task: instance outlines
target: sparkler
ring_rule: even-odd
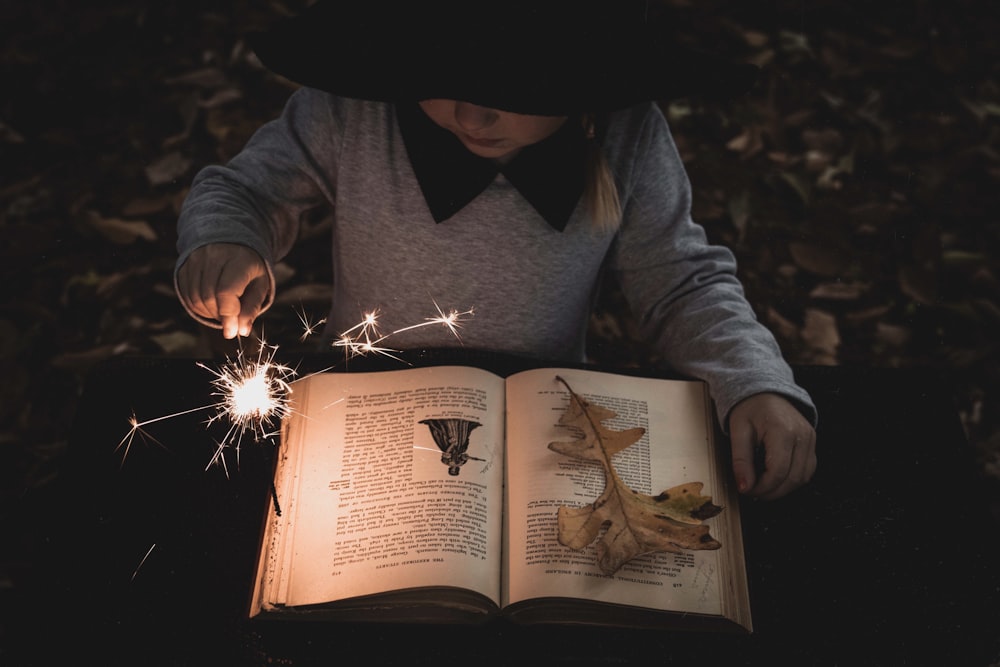
[[[261,337],[256,355],[246,356],[241,345],[235,358],[229,358],[217,369],[200,362],[196,364],[214,375],[212,382],[216,402],[140,422],[134,414],[129,421],[130,429],[115,448],[116,452],[123,449],[122,460],[123,466],[136,437],[148,438],[163,446],[145,431],[144,427],[167,419],[201,411],[215,410],[207,421],[207,426],[222,420],[229,422],[229,427],[222,439],[216,442],[216,449],[205,470],[218,463],[228,472],[224,455],[227,449],[235,449],[238,458],[242,440],[250,433],[258,443],[274,437],[273,427],[291,413],[290,396],[297,371],[274,360],[279,346],[267,344]],[[384,334],[378,328],[379,310],[365,313],[362,321],[342,333],[332,346],[344,348],[347,358],[368,354],[380,354],[396,359],[398,351],[382,344],[396,334],[427,326],[443,326],[460,341],[459,330],[466,318],[473,315],[473,308],[465,311],[450,310],[447,314],[434,302],[438,315],[427,318],[422,322]],[[300,340],[306,340],[325,320],[312,323],[303,311],[297,313],[304,330]]]
[[[225,419],[231,424],[224,437],[216,443],[216,450],[205,469],[219,463],[225,468],[224,451],[232,446],[238,454],[244,436],[249,433],[254,435],[256,441],[266,440],[274,435],[269,429],[277,422],[290,414],[291,382],[296,374],[293,368],[273,361],[279,347],[268,345],[262,337],[255,357],[246,356],[241,345],[235,358],[230,358],[217,370],[199,361],[196,365],[214,374],[212,384],[216,390],[212,395],[220,398],[216,402],[139,422],[135,414],[129,419],[130,429],[114,450],[123,450],[122,461],[123,466],[136,437],[149,439],[164,447],[145,430],[146,426],[175,417],[202,411],[216,410],[207,420],[207,425]]]
[[[212,383],[220,400],[212,406],[216,408],[215,414],[209,418],[208,424],[226,418],[231,423],[228,432],[217,445],[216,451],[206,468],[221,461],[224,465],[223,451],[233,444],[238,456],[243,436],[248,433],[254,434],[257,441],[266,440],[274,434],[268,430],[277,422],[290,414],[289,395],[291,391],[290,383],[296,373],[291,367],[273,361],[279,346],[269,345],[261,338],[256,359],[246,358],[241,346],[235,359],[228,359],[218,370],[201,363],[197,365],[216,375]]]

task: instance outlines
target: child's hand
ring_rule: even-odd
[[[760,393],[743,400],[732,409],[728,420],[732,446],[733,468],[739,491],[769,500],[781,497],[809,481],[814,474],[817,464],[815,450],[816,435],[812,426],[800,412],[783,397],[772,393]],[[754,461],[763,459],[762,472]],[[755,456],[758,448],[762,448],[763,456]]]
[[[220,322],[223,336],[228,339],[249,335],[253,321],[259,315],[270,286],[267,268],[261,257],[253,250],[245,246],[226,243],[217,243],[204,246],[193,251],[178,271],[177,285],[180,295],[192,312],[202,317]]]

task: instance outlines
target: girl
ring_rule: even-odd
[[[772,335],[756,320],[738,282],[732,252],[707,243],[704,230],[690,219],[690,185],[657,101],[688,94],[721,95],[744,92],[753,82],[753,69],[682,50],[671,40],[667,16],[642,0],[515,0],[502,5],[452,0],[368,2],[322,0],[296,18],[287,19],[253,42],[263,64],[300,85],[279,118],[263,126],[228,165],[207,167],[197,175],[180,216],[176,291],[192,316],[232,337],[249,335],[253,321],[274,299],[273,265],[293,246],[300,221],[318,206],[332,206],[334,295],[327,327],[334,333],[349,329],[363,313],[377,308],[386,331],[422,321],[431,302],[448,311],[475,308],[475,317],[463,331],[462,345],[552,360],[582,361],[590,307],[603,271],[614,271],[645,335],[675,371],[706,380],[732,444],[734,470],[739,490],[764,498],[781,497],[809,480],[815,470],[815,410],[807,393],[796,385]],[[457,343],[443,328],[422,327],[393,337],[394,347],[438,347]],[[754,470],[754,449],[764,446],[764,472]]]

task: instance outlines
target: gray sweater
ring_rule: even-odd
[[[410,165],[392,104],[339,98],[306,87],[293,93],[281,117],[261,127],[230,164],[205,167],[196,177],[179,217],[178,268],[195,248],[214,242],[240,243],[255,249],[270,267],[292,249],[302,219],[319,206],[333,206],[332,251],[334,294],[326,326],[335,335],[356,325],[366,312],[378,309],[382,331],[394,331],[447,311],[475,309],[461,330],[461,342],[442,326],[421,327],[391,337],[392,348],[464,346],[566,362],[582,362],[590,310],[602,270],[615,272],[643,333],[674,371],[706,380],[724,426],[732,406],[752,394],[769,391],[787,396],[815,423],[815,410],[807,393],[797,386],[772,334],[757,321],[737,279],[735,259],[728,248],[707,244],[705,231],[690,218],[691,188],[663,115],[655,104],[645,104],[612,114],[603,147],[617,181],[625,218],[617,233],[595,230],[581,201],[561,233],[548,224],[501,174],[485,191],[447,221],[434,223]]]

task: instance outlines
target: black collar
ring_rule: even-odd
[[[431,121],[416,103],[401,103],[396,105],[399,124],[409,157],[426,202],[436,222],[447,220],[475,198],[501,173],[554,229],[562,232],[584,190],[586,142],[580,123],[568,121],[551,136],[538,143],[525,148],[507,164],[499,165],[491,160],[474,155],[450,132]]]

